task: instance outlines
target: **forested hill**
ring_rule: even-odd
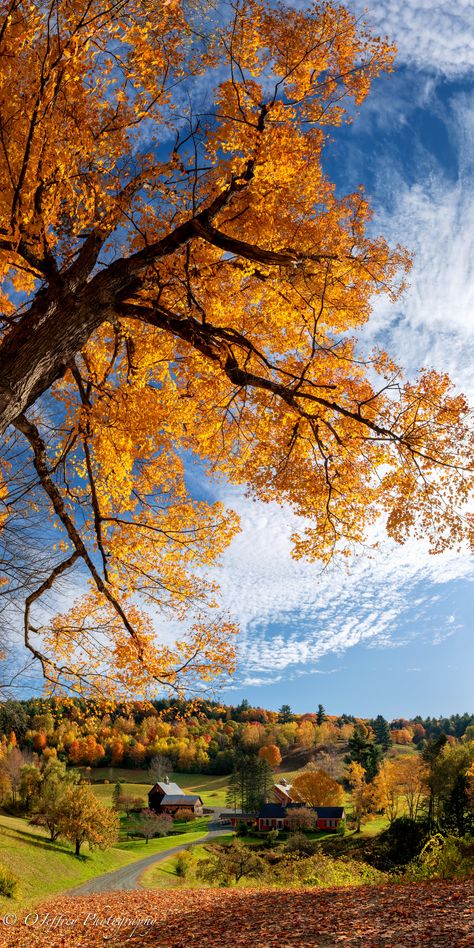
[[[211,701],[189,703],[161,700],[149,703],[101,704],[81,699],[33,698],[25,701],[9,700],[0,705],[0,751],[3,755],[14,746],[40,755],[45,759],[56,756],[72,765],[144,767],[159,754],[169,762],[169,770],[187,772],[230,773],[238,752],[256,752],[267,758],[272,767],[278,767],[282,759],[289,755],[304,757],[313,753],[328,751],[350,740],[355,724],[362,725],[367,739],[384,749],[393,744],[422,748],[426,741],[444,735],[452,743],[461,739],[474,740],[474,713],[454,714],[446,718],[399,718],[388,722],[380,715],[373,719],[361,719],[349,714],[328,715],[322,705],[303,715],[293,714],[288,704],[275,711],[251,707],[245,700],[236,706],[227,706]]]

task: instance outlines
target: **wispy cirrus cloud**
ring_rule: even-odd
[[[474,565],[468,554],[446,553],[438,557],[431,556],[422,542],[410,541],[402,547],[382,538],[380,549],[353,559],[348,570],[336,565],[323,571],[317,564],[293,559],[291,555],[291,535],[302,524],[288,508],[252,501],[230,488],[222,488],[220,498],[239,512],[242,529],[224,555],[222,563],[215,571],[224,607],[237,617],[242,629],[238,645],[240,672],[245,684],[268,684],[295,674],[300,669],[316,672],[322,660],[331,655],[340,655],[361,643],[374,648],[400,647],[417,635],[431,645],[455,631],[451,614],[444,616],[440,585],[450,581],[474,579]],[[434,605],[438,614],[434,626],[432,616]]]
[[[474,402],[474,377],[472,371],[474,352],[474,159],[474,91],[469,95],[464,93],[453,98],[449,127],[452,141],[456,139],[458,170],[455,180],[447,176],[441,167],[433,164],[427,177],[411,184],[406,178],[403,167],[395,166],[392,155],[387,154],[384,167],[380,169],[378,192],[385,205],[378,204],[375,226],[393,243],[402,242],[414,256],[407,291],[395,305],[379,297],[374,307],[374,314],[366,332],[366,338],[387,345],[411,375],[423,365],[448,372],[459,391],[464,391]]]
[[[457,0],[456,4],[449,4],[442,0],[421,0],[415,3],[404,0],[370,0],[369,4],[364,0],[354,0],[350,5],[355,12],[368,20],[374,29],[382,35],[387,35],[396,42],[399,62],[451,76],[463,75],[474,68],[474,33],[472,26],[474,19],[474,3],[470,0]]]

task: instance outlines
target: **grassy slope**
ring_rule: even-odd
[[[66,842],[51,843],[43,830],[29,826],[27,820],[0,815],[0,863],[10,869],[21,881],[16,900],[0,898],[0,909],[9,910],[22,906],[30,906],[49,895],[55,894],[76,886],[98,875],[112,871],[156,852],[161,852],[178,844],[193,842],[203,837],[207,831],[206,821],[198,821],[194,824],[181,824],[187,831],[170,837],[151,840],[148,845],[144,840],[127,840],[104,852],[98,850],[91,852],[85,847],[83,856],[78,859],[74,856],[72,847]]]

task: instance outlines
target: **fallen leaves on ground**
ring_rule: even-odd
[[[468,881],[328,889],[209,889],[117,892],[84,897],[60,897],[36,907],[29,915],[20,912],[16,923],[4,924],[0,936],[2,946],[46,946],[56,948],[75,945],[145,948],[212,948],[322,948],[417,948],[424,945],[433,948],[471,948],[474,944],[474,880]]]

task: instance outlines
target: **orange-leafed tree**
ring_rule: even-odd
[[[278,768],[282,760],[282,756],[279,747],[275,744],[270,744],[262,746],[259,750],[258,756],[266,761],[272,769]]]
[[[303,772],[295,777],[292,786],[292,797],[295,802],[301,802],[311,806],[338,806],[342,804],[344,799],[344,792],[341,785],[323,770],[316,770]]]
[[[41,519],[45,549],[29,573],[16,551],[6,558],[4,594],[28,574],[23,637],[51,684],[110,694],[187,687],[233,669],[233,622],[215,612],[217,591],[204,575],[238,529],[233,512],[193,496],[185,459],[195,457],[205,470],[246,485],[256,498],[286,502],[311,523],[294,537],[294,554],[327,560],[336,552],[349,553],[380,514],[397,542],[411,533],[428,536],[435,552],[467,536],[463,507],[470,488],[470,439],[465,398],[453,393],[448,377],[427,370],[409,382],[389,356],[379,350],[366,355],[355,337],[369,317],[373,294],[400,291],[408,255],[369,233],[370,209],[362,190],[339,197],[323,168],[324,140],[364,102],[372,79],[393,63],[393,47],[368,32],[345,8],[322,2],[304,10],[252,0],[225,7],[218,17],[205,2],[126,0],[115,6],[100,0],[2,0],[0,7],[0,269],[3,279],[0,349],[1,519],[7,542]],[[90,588],[68,612],[47,623],[39,600],[64,578],[83,587],[86,576]],[[164,640],[158,634],[161,610],[170,610],[185,631]]]

